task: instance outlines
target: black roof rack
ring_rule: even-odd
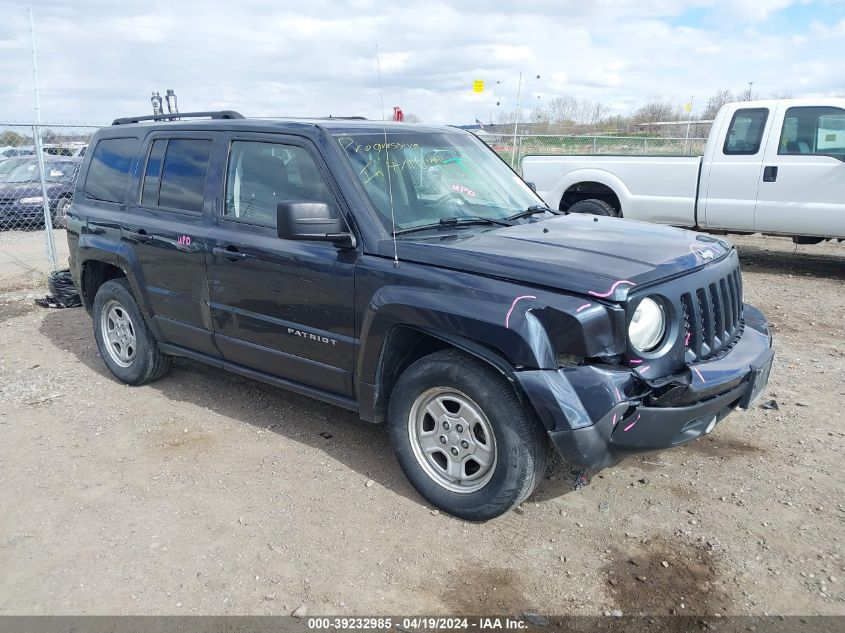
[[[190,118],[232,119],[244,119],[244,116],[238,112],[230,110],[224,110],[220,111],[212,111],[162,114],[120,118],[114,120],[111,125],[122,125],[136,123],[143,121],[169,121]]]

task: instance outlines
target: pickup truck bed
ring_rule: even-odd
[[[588,183],[600,183],[608,185],[624,199],[618,201],[627,219],[648,221],[679,226],[694,226],[697,191],[701,161],[700,157],[632,156],[527,156],[523,163],[527,179],[537,183],[537,192],[549,205],[558,208],[565,193],[582,182],[588,184],[579,188],[577,195],[569,196],[569,205],[580,199],[589,199],[594,193]]]

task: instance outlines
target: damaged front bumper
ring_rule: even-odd
[[[548,430],[550,439],[563,459],[573,466],[585,468],[599,468],[611,465],[629,453],[672,447],[689,441],[711,431],[715,425],[737,407],[748,408],[767,384],[773,356],[768,325],[763,313],[746,304],[743,308],[744,330],[740,338],[726,355],[687,367],[682,374],[647,383],[630,370],[589,365],[551,370],[521,371],[516,374],[523,390]]]

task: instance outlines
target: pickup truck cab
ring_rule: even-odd
[[[552,208],[695,228],[713,232],[755,233],[792,236],[797,243],[815,243],[827,238],[845,239],[845,99],[792,99],[786,100],[728,103],[717,113],[702,157],[637,156],[526,156],[523,161],[523,175]]]
[[[629,453],[673,446],[707,433],[736,407],[747,407],[765,386],[773,357],[766,317],[743,301],[737,252],[727,241],[672,228],[561,212],[547,207],[501,159],[473,135],[452,128],[339,119],[249,120],[234,112],[214,112],[166,122],[162,116],[121,119],[94,134],[67,217],[72,275],[93,321],[95,339],[106,366],[122,382],[136,386],[164,376],[174,355],[190,358],[355,411],[367,422],[387,423],[393,450],[405,474],[425,498],[446,511],[474,521],[493,518],[526,499],[543,473],[550,445],[575,467],[603,468]]]

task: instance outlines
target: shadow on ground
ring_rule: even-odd
[[[740,260],[743,271],[769,273],[773,272],[807,276],[825,279],[840,280],[845,280],[845,247],[841,247],[840,255],[812,253],[801,250],[807,247],[801,246],[792,246],[784,240],[783,244],[777,243],[782,249],[771,249],[758,246],[742,244],[738,245]]]
[[[222,370],[182,358],[176,358],[171,372],[163,378],[144,387],[157,391],[170,400],[190,403],[252,426],[270,431],[297,442],[317,449],[360,474],[407,498],[419,503],[426,503],[408,482],[393,456],[385,426],[363,423],[355,413]],[[108,370],[97,352],[89,316],[81,309],[49,310],[40,326],[41,333],[58,348],[71,354],[90,369],[113,382],[116,390],[121,387]]]

